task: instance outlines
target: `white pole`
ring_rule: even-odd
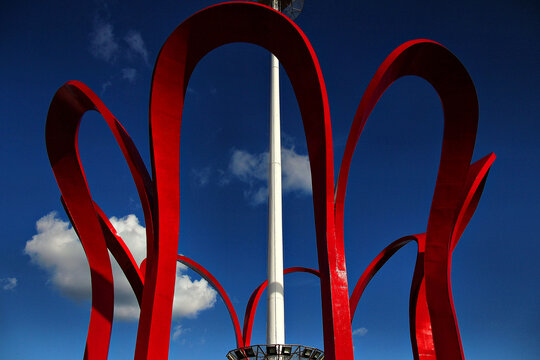
[[[270,121],[269,182],[269,223],[268,246],[268,277],[267,298],[268,302],[267,321],[267,344],[285,344],[284,309],[283,255],[282,224],[282,201],[281,168],[280,123],[279,84],[279,60],[271,53],[271,96]],[[279,0],[272,0],[273,9],[279,10]]]

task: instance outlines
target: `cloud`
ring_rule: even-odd
[[[124,41],[128,44],[130,50],[137,55],[141,56],[145,63],[148,64],[148,52],[146,48],[145,44],[140,33],[132,30],[124,37]]]
[[[16,287],[18,282],[17,278],[9,277],[5,278],[0,279],[0,285],[2,288],[2,289],[7,291],[12,290]]]
[[[180,336],[186,332],[186,330],[182,327],[183,326],[179,324],[174,326],[173,331],[172,337],[173,341],[174,341],[178,340]]]
[[[254,189],[247,190],[244,192],[244,196],[249,199],[250,199],[253,205],[263,204],[267,201],[268,197],[268,187],[264,186],[262,186],[257,189],[253,190]]]
[[[355,335],[361,336],[361,337],[366,335],[368,331],[368,329],[364,327],[362,327],[353,331],[352,333],[353,337]]]
[[[25,253],[31,257],[32,262],[49,272],[51,283],[67,296],[76,300],[89,300],[91,296],[91,290],[89,268],[82,246],[74,231],[68,223],[58,218],[56,213],[52,212],[38,220],[36,224],[37,232],[26,244]],[[178,263],[176,278],[175,294],[173,308],[173,317],[196,317],[199,312],[214,306],[216,299],[216,293],[205,280],[193,280],[185,273],[187,267]],[[146,255],[146,237],[145,228],[139,224],[138,218],[134,215],[129,215],[121,218],[111,217],[111,223],[127,245],[136,261],[140,264]],[[122,320],[138,320],[139,306],[128,282],[120,268],[111,256],[115,288],[115,319]]]
[[[290,149],[282,148],[282,169],[283,177],[282,184],[284,191],[295,191],[310,195],[312,191],[310,167],[309,160],[307,155],[300,155],[295,152],[293,147]]]
[[[131,83],[134,83],[137,75],[137,70],[134,68],[124,68],[121,70],[122,76],[122,78],[127,80]]]
[[[192,175],[196,182],[199,186],[204,186],[208,184],[211,174],[212,170],[209,166],[201,169],[193,169],[192,171]]]
[[[102,84],[101,93],[101,95],[103,95],[107,89],[111,86],[112,86],[112,82],[110,81],[106,81],[106,82]]]
[[[242,150],[233,150],[229,164],[229,170],[233,177],[249,185],[248,189],[244,190],[244,197],[253,205],[257,205],[265,203],[267,200],[268,189],[266,185],[268,174],[268,162],[269,154],[266,152],[260,154],[254,155]]]
[[[229,168],[232,174],[244,182],[252,182],[256,180],[266,180],[268,175],[268,151],[257,155],[253,155],[243,150],[234,150],[229,164]]]
[[[104,61],[111,65],[115,65],[121,68],[120,74],[121,78],[127,80],[131,83],[135,82],[137,75],[136,64],[142,60],[146,66],[149,66],[149,57],[146,45],[140,32],[135,30],[124,31],[121,27],[119,31],[113,24],[112,17],[107,1],[99,0],[94,15],[93,27],[89,35],[90,44],[89,51],[96,59]],[[110,85],[110,80],[102,86],[102,95]],[[118,79],[118,73],[111,77]],[[122,34],[118,37],[116,33]],[[118,67],[115,71],[117,73]]]
[[[249,188],[244,191],[244,196],[254,205],[265,203],[267,199],[268,190],[267,185],[268,173],[269,153],[265,152],[258,154],[252,154],[243,150],[233,150],[229,164],[229,171],[232,177],[244,183],[248,184]],[[282,189],[284,193],[293,192],[301,194],[308,194],[312,193],[310,168],[308,156],[296,153],[294,147],[288,148],[282,147]]]
[[[115,37],[112,24],[104,22],[101,20],[96,20],[94,23],[94,28],[90,35],[90,51],[95,58],[111,63],[115,61],[118,53],[119,53],[119,45]]]

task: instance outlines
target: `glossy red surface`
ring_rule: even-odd
[[[85,353],[86,359],[103,359],[107,357],[114,305],[114,296],[112,272],[106,242],[111,239],[111,234],[104,230],[111,225],[100,216],[101,212],[93,202],[79,158],[77,142],[77,133],[81,118],[86,111],[93,110],[97,111],[103,116],[120,147],[128,164],[138,190],[145,214],[149,214],[148,186],[150,181],[142,160],[129,137],[121,125],[93,92],[80,82],[72,81],[60,88],[55,95],[50,105],[46,127],[46,144],[52,168],[61,192],[64,204],[71,221],[79,236],[88,260],[91,272],[92,294],[92,307]],[[121,265],[133,260],[123,242],[111,248],[114,254],[125,257]],[[130,276],[131,285],[140,289],[140,285],[136,284],[138,272],[136,267]],[[146,234],[152,239],[151,217]]]
[[[351,322],[354,317],[357,305],[366,287],[380,269],[397,251],[407,244],[414,241],[417,243],[418,250],[416,263],[411,286],[410,299],[410,334],[414,359],[432,359],[436,358],[431,322],[425,290],[424,263],[426,243],[426,233],[416,235],[406,236],[391,243],[372,261],[361,276],[356,285],[351,296],[350,302]],[[491,166],[495,158],[493,153],[471,165],[468,173],[466,191],[453,227],[450,256],[476,208]]]
[[[220,295],[225,304],[230,315],[233,326],[235,332],[236,342],[236,348],[244,347],[244,342],[241,331],[239,321],[231,301],[222,286],[212,274],[202,266],[196,262],[191,259],[181,255],[178,255],[177,258],[178,261],[195,271],[209,283]]]
[[[259,301],[262,294],[267,287],[268,281],[266,280],[257,287],[251,295],[247,305],[244,320],[243,330],[245,346],[251,346],[251,337],[254,319],[258,304]],[[320,274],[318,270],[302,267],[292,267],[284,270],[284,275],[288,274],[298,272],[310,273],[320,278]]]
[[[428,221],[423,259],[423,284],[420,289],[419,296],[425,295],[428,309],[422,321],[430,321],[433,338],[433,348],[437,359],[460,359],[464,358],[452,297],[450,280],[452,243],[457,241],[456,221],[467,192],[468,176],[476,135],[478,116],[477,97],[473,83],[464,67],[455,56],[440,44],[427,40],[412,40],[400,46],[390,54],[377,71],[366,91],[357,110],[350,132],[340,170],[336,192],[336,226],[338,242],[343,242],[343,225],[344,205],[348,174],[357,142],[369,115],[384,92],[393,82],[403,76],[412,75],[418,76],[429,82],[438,93],[443,107],[444,121],[443,143],[440,164]],[[468,210],[464,211],[462,219],[473,214]],[[458,225],[457,232],[465,227]]]
[[[225,301],[232,320],[238,346],[249,345],[255,310],[265,284],[259,286],[250,299],[246,312],[243,338],[236,314],[223,288],[211,274],[193,260],[178,255],[180,200],[179,174],[181,121],[184,97],[190,76],[200,59],[215,48],[231,42],[246,42],[262,46],[276,55],[287,72],[296,95],[303,122],[310,162],[319,269],[293,268],[287,270],[310,272],[320,276],[325,358],[329,360],[353,359],[351,321],[362,292],[375,274],[396,251],[410,241],[418,242],[418,254],[410,296],[411,340],[415,359],[464,359],[452,297],[450,277],[452,252],[477,206],[490,167],[496,157],[491,154],[471,165],[478,118],[477,99],[473,83],[462,64],[444,46],[428,40],[416,40],[405,43],[392,52],[379,68],[363,96],[352,124],[337,183],[334,189],[333,150],[329,107],[322,73],[312,47],[303,32],[289,19],[270,8],[249,2],[235,2],[213,6],[195,14],[180,25],[165,42],[155,65],[150,101],[150,130],[152,173],[151,178],[138,152],[125,130],[93,92],[80,82],[69,82],[59,89],[51,102],[46,125],[46,142],[51,165],[61,192],[66,211],[83,245],[90,266],[92,283],[92,306],[85,353],[85,359],[107,359],[113,313],[114,297],[112,273],[108,250],[113,254],[129,280],[141,308],[135,353],[135,359],[167,359],[168,353],[177,260],[193,268],[217,290]],[[356,145],[369,115],[388,86],[406,74],[420,76],[429,82],[440,96],[444,113],[443,143],[439,170],[425,234],[404,237],[389,245],[370,265],[358,282],[349,301],[343,232],[344,206],[348,175]],[[82,114],[94,109],[103,116],[120,147],[134,179],[144,213],[147,230],[147,259],[138,267],[129,250],[97,205],[93,202],[79,158],[77,143],[77,133]],[[271,27],[274,36],[266,36]]]
[[[178,215],[180,207],[179,180],[179,161],[181,118],[184,97],[190,75],[200,59],[211,50],[231,42],[247,42],[266,48],[277,56],[288,75],[296,95],[304,125],[312,175],[313,198],[320,272],[321,278],[325,350],[327,358],[352,358],[352,341],[349,313],[347,284],[343,245],[336,242],[333,218],[334,181],[333,176],[333,157],[329,108],[322,74],[315,54],[305,35],[292,21],[270,8],[251,3],[228,3],[208,8],[194,15],[181,24],[171,35],[162,48],[155,67],[151,94],[150,113],[153,177],[155,189],[156,240],[159,244],[159,254],[153,261],[149,255],[147,275],[145,286],[151,288],[143,297],[140,325],[144,329],[139,335],[137,354],[153,354],[164,357],[168,346],[168,337],[163,335],[170,330],[166,325],[166,311],[154,313],[153,308],[171,309],[173,277],[169,257],[175,254],[178,235]],[[274,32],[272,37],[267,36],[269,27]]]

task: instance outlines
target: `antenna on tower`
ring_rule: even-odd
[[[284,14],[292,20],[295,20],[299,16],[303,9],[304,0],[283,0],[278,2],[279,6],[278,10]],[[273,0],[258,0],[258,4],[259,3],[272,7]]]

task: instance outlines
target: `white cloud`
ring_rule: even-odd
[[[173,332],[172,337],[173,341],[174,341],[178,340],[180,336],[186,332],[186,330],[181,326],[183,325],[179,324],[173,327]]]
[[[357,329],[352,332],[352,335],[365,336],[367,334],[368,330],[367,328],[363,327]]]
[[[112,24],[97,20],[94,24],[94,28],[90,36],[91,47],[90,49],[93,56],[107,62],[114,62],[119,51],[119,46],[114,34]]]
[[[206,280],[202,279],[192,281],[188,275],[182,273],[181,267],[177,267],[177,273],[173,306],[173,317],[196,317],[199,312],[213,307],[216,301],[216,291],[210,287]]]
[[[37,232],[26,244],[25,251],[31,258],[32,262],[44,269],[49,273],[52,284],[69,297],[77,300],[90,299],[91,295],[90,275],[87,261],[82,246],[71,226],[57,217],[53,211],[36,222]],[[188,268],[178,263],[173,310],[173,317],[196,317],[200,311],[213,307],[216,300],[216,293],[205,280],[193,280],[187,275],[182,273]],[[139,313],[139,307],[131,288],[121,269],[111,255],[115,289],[115,318],[121,320],[137,320]],[[112,217],[110,221],[131,251],[135,260],[140,264],[146,255],[146,237],[145,228],[139,224],[139,221],[135,215],[130,215],[120,218]]]
[[[204,186],[208,184],[212,171],[212,170],[209,166],[201,169],[193,169],[192,171],[192,175],[199,186]]]
[[[311,177],[309,160],[307,155],[300,155],[295,152],[294,148],[288,149],[282,147],[282,169],[283,177],[282,184],[284,191],[296,191],[307,194],[311,194],[312,190],[311,183]]]
[[[234,176],[245,182],[252,182],[255,180],[266,180],[268,175],[268,151],[257,155],[253,155],[243,150],[234,150],[229,165],[229,169]]]
[[[146,48],[145,44],[140,33],[132,30],[124,38],[125,42],[127,43],[131,51],[137,55],[141,56],[146,64],[148,64],[148,52]]]
[[[7,291],[12,290],[16,287],[18,282],[17,278],[9,277],[5,278],[0,279],[0,284],[2,288],[2,289]]]
[[[124,68],[121,70],[122,76],[122,78],[127,80],[131,83],[134,83],[137,76],[137,70],[134,68]]]
[[[73,229],[69,228],[68,223],[56,218],[56,213],[50,213],[36,222],[37,234],[32,239],[26,243],[25,251],[32,259],[32,261],[48,271],[52,275],[50,281],[64,293],[69,296],[76,299],[90,298],[90,277],[88,269],[87,261],[81,246]]]
[[[250,199],[253,205],[263,204],[267,201],[268,197],[268,189],[266,186],[262,186],[257,189],[253,190],[254,189],[251,189],[244,191],[244,196],[249,199]]]
[[[240,150],[233,150],[229,164],[229,171],[233,177],[249,185],[249,189],[244,191],[245,197],[254,205],[265,203],[267,199],[268,190],[267,186],[269,154],[265,152],[258,154],[252,154],[246,151]],[[311,176],[308,156],[296,153],[294,147],[288,148],[282,147],[282,188],[285,193],[290,192],[294,192],[302,194],[310,194],[312,190],[311,187]]]
[[[102,84],[101,93],[101,95],[103,95],[107,89],[111,86],[112,86],[112,82],[110,81],[106,81],[106,82]]]

